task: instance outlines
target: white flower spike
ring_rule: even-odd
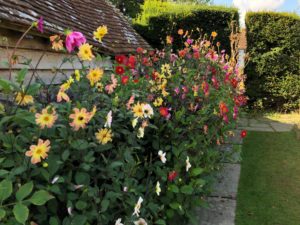
[[[121,223],[121,220],[123,219],[119,218],[118,219],[115,224],[116,225],[123,225],[125,224]]]
[[[161,161],[163,161],[161,162],[165,164],[167,160],[166,157],[166,153],[164,153],[161,149],[158,153],[159,156]]]
[[[161,189],[160,185],[159,180],[156,185],[156,193],[159,197],[160,196],[161,190]]]
[[[141,197],[139,197],[138,201],[135,206],[133,215],[136,215],[138,218],[140,211],[141,205],[143,201],[143,198]]]
[[[106,117],[106,122],[104,126],[104,127],[111,128],[112,120],[112,111],[109,111],[109,112]]]
[[[144,137],[144,129],[145,128],[141,127],[138,129],[137,136],[139,139]]]
[[[189,157],[187,155],[186,164],[186,172],[188,172],[191,167],[192,167],[189,161]]]

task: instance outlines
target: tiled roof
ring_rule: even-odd
[[[16,25],[28,26],[34,21],[36,21],[41,16],[43,16],[45,22],[44,23],[45,34],[62,33],[66,28],[84,33],[91,44],[98,47],[100,52],[111,54],[130,53],[135,51],[137,47],[141,47],[147,49],[151,48],[147,42],[138,34],[134,30],[124,16],[109,2],[105,0],[0,0],[0,27],[2,19]],[[107,25],[108,29],[108,33],[104,38],[101,44],[93,40],[93,32],[97,27],[103,25]],[[11,29],[15,29],[12,25]]]
[[[241,49],[242,49],[246,50],[247,48],[247,40],[246,33],[246,29],[242,29],[239,35],[239,44],[238,48]]]

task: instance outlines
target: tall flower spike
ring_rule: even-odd
[[[106,122],[104,126],[105,127],[111,128],[112,120],[112,111],[110,110],[106,117]]]
[[[139,216],[141,205],[143,201],[143,198],[141,197],[139,197],[138,201],[135,206],[133,215],[138,216]]]

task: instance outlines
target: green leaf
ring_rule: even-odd
[[[3,201],[7,199],[12,193],[12,182],[9,180],[2,180],[4,181],[0,182],[0,201]]]
[[[77,140],[71,143],[71,147],[77,150],[83,150],[88,148],[89,146],[89,145],[87,141],[82,139],[78,139],[80,140]]]
[[[83,201],[79,201],[77,202],[76,202],[75,206],[78,210],[82,210],[86,208],[87,207],[87,203]]]
[[[193,187],[192,187],[188,185],[185,185],[181,187],[181,190],[180,188],[181,193],[185,194],[190,195],[193,193]]]
[[[105,212],[108,208],[110,202],[109,201],[109,200],[104,199],[101,203],[101,212]]]
[[[82,184],[89,185],[90,179],[90,177],[88,173],[81,172],[77,172],[75,175],[75,179],[76,183],[82,185]]]
[[[0,209],[0,222],[6,215],[6,211],[4,209]]]
[[[170,204],[170,206],[171,208],[176,210],[180,208],[180,204],[176,202],[174,202]]]
[[[191,170],[191,176],[197,176],[203,173],[204,169],[203,171],[203,168],[195,168]]]
[[[16,80],[17,83],[22,83],[23,82],[25,77],[28,72],[28,69],[26,68],[24,68],[20,70],[17,75]]]
[[[49,221],[49,225],[59,225],[60,224],[58,219],[54,217],[51,217]]]
[[[9,173],[9,171],[8,170],[0,169],[0,177],[1,177]]]
[[[22,201],[25,198],[32,192],[33,186],[33,182],[28,182],[30,183],[27,183],[21,186],[17,192],[16,194],[16,198],[18,201]]]
[[[174,193],[179,193],[179,188],[174,184],[173,184],[169,186],[169,190]]]
[[[22,203],[18,203],[14,206],[13,211],[13,213],[17,221],[23,224],[25,224],[26,220],[28,219],[29,211],[27,207],[28,206],[23,205]]]
[[[4,79],[1,79],[0,77],[0,90],[2,90],[6,92],[12,91],[11,90],[11,86],[9,81]]]
[[[39,191],[35,192],[31,198],[29,200],[32,204],[37,205],[43,205],[48,201],[51,199],[55,198],[46,191],[42,190]]]
[[[156,221],[155,224],[160,225],[166,225],[166,222],[164,220],[160,219]]]
[[[69,158],[70,154],[70,152],[68,149],[66,150],[62,153],[62,160],[65,161]]]
[[[82,215],[75,215],[73,219],[72,220],[71,224],[74,225],[85,225],[87,220],[87,217]]]
[[[110,168],[114,168],[118,167],[123,166],[123,162],[119,161],[115,161],[110,164]]]
[[[37,94],[37,93],[40,89],[41,85],[37,83],[33,83],[35,84],[30,85],[28,89],[28,94],[33,95]]]

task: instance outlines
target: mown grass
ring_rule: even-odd
[[[244,143],[242,153],[242,167],[238,193],[237,206],[236,225],[300,225],[300,141],[296,139],[294,132],[277,133],[263,132],[250,132]]]

